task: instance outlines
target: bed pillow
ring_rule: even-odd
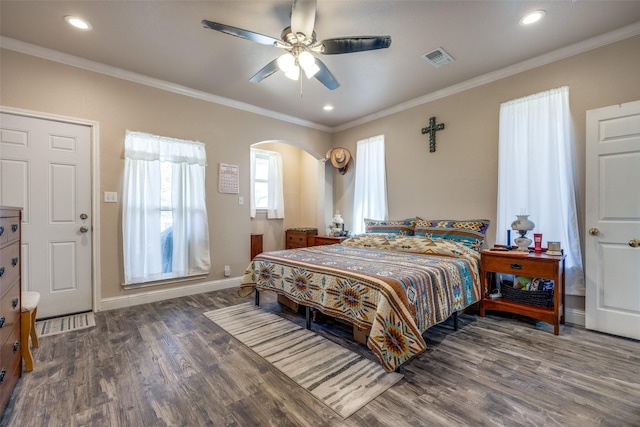
[[[341,245],[346,246],[369,248],[381,250],[424,253],[426,247],[436,245],[432,240],[424,236],[417,237],[398,234],[384,233],[365,233],[347,239],[341,242]]]
[[[414,229],[416,218],[410,218],[398,220],[375,220],[366,218],[364,219],[365,227],[365,233],[380,233],[391,234],[406,235],[410,236],[414,234]]]
[[[414,229],[414,235],[419,236],[425,236],[434,239],[440,238],[454,241],[462,244],[475,250],[480,250],[484,242],[486,232],[491,222],[485,219],[475,220],[428,220],[417,217]]]
[[[384,251],[405,252],[430,255],[441,255],[453,257],[461,257],[478,260],[480,259],[480,253],[463,244],[445,239],[434,239],[424,236],[410,236],[376,233],[358,235],[347,239],[341,242],[340,245],[354,247],[367,248]]]

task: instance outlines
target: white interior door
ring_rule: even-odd
[[[587,111],[586,184],[587,193],[586,206],[586,304],[586,328],[640,340],[640,101]]]
[[[0,113],[0,205],[23,207],[22,248],[22,287],[24,291],[32,290],[40,292],[41,298],[38,307],[38,318],[43,318],[92,310],[92,287],[91,262],[92,258],[91,201],[91,127],[6,113]]]

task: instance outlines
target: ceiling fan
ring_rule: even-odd
[[[202,25],[207,28],[265,45],[270,45],[284,49],[286,53],[275,59],[260,70],[249,80],[253,82],[259,82],[273,74],[279,69],[283,71],[287,77],[293,80],[298,80],[303,71],[308,78],[314,77],[331,90],[338,88],[339,83],[323,62],[311,53],[318,53],[328,55],[349,53],[388,48],[391,43],[391,36],[357,36],[333,38],[317,41],[314,29],[316,13],[317,0],[293,0],[291,15],[291,25],[282,31],[281,40],[266,35],[207,20],[202,20]]]

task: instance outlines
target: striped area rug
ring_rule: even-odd
[[[71,331],[93,327],[95,326],[95,320],[93,311],[84,313],[60,317],[37,321],[35,328],[39,337],[49,336]]]
[[[275,314],[262,310],[251,302],[204,313],[204,315],[277,368],[283,373],[324,403],[342,417],[347,418],[404,377],[398,373],[388,373],[379,365],[329,340],[291,322]]]

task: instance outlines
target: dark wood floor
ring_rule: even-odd
[[[424,334],[430,349],[401,369],[404,379],[349,418],[341,418],[202,315],[206,311],[247,301],[238,297],[232,289],[95,314],[97,327],[40,339],[40,348],[34,351],[35,370],[24,373],[0,421],[1,426],[392,426],[593,426],[640,426],[640,343],[568,326],[562,327],[560,337],[533,322],[494,316],[482,318],[470,313],[460,316],[460,329],[456,332],[447,324],[434,327]],[[316,331],[375,360],[367,348],[347,339],[349,329],[323,317],[313,326]],[[295,315],[279,306],[272,295],[262,294],[262,306],[304,324],[303,314]]]

